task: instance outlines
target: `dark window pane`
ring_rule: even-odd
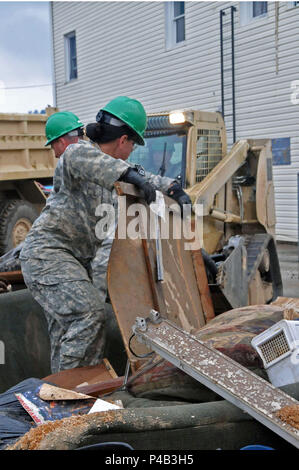
[[[267,13],[267,2],[259,2],[253,1],[253,17],[256,17],[261,15]]]
[[[176,24],[176,41],[177,43],[185,40],[185,21],[184,17],[175,20]]]
[[[70,64],[70,79],[74,79],[77,78],[77,65],[76,46],[76,39],[75,35],[68,37],[69,43],[69,48],[70,58],[69,56]]]
[[[180,16],[180,15],[184,14],[185,10],[184,7],[185,2],[173,2],[174,4],[174,17]]]
[[[69,38],[70,49],[70,53],[71,57],[77,56],[76,55],[76,40],[75,36],[73,36]]]

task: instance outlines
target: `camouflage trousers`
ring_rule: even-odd
[[[105,294],[100,294],[91,281],[85,280],[65,280],[61,279],[56,283],[48,284],[37,278],[36,260],[22,260],[21,262],[24,279],[27,286],[35,300],[40,304],[44,311],[47,321],[51,347],[51,364],[52,374],[61,370],[98,364],[103,357],[106,336],[105,327]],[[31,261],[34,261],[33,276],[31,270]]]

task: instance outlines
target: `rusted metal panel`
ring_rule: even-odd
[[[111,302],[117,318],[129,359],[133,362],[137,360],[131,352],[128,344],[131,336],[131,327],[137,315],[146,316],[151,309],[160,309],[167,318],[181,326],[187,331],[195,331],[205,325],[206,321],[203,311],[201,299],[193,264],[192,251],[184,249],[187,241],[182,235],[181,239],[175,239],[177,227],[181,222],[180,215],[173,213],[169,210],[169,238],[164,238],[163,226],[161,226],[161,241],[163,257],[164,281],[157,281],[156,272],[156,248],[155,239],[151,238],[149,230],[150,208],[139,198],[140,194],[132,185],[118,183],[117,187],[119,195],[126,195],[126,202],[127,208],[132,204],[138,202],[143,205],[147,215],[147,228],[144,221],[142,230],[146,230],[146,238],[142,239],[141,236],[135,239],[127,238],[118,240],[118,229],[111,251],[108,269],[108,286]],[[132,348],[136,354],[141,355],[147,353],[146,348],[134,341]],[[174,202],[171,198],[164,197],[167,211]],[[127,216],[127,227],[134,217]]]
[[[299,449],[299,430],[281,421],[277,416],[277,411],[287,406],[299,406],[299,402],[271,384],[248,370],[220,352],[208,346],[194,336],[186,332],[168,320],[162,319],[160,323],[147,322],[145,331],[135,325],[134,332],[140,340],[151,349],[223,397],[249,414]]]

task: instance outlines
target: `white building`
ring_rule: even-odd
[[[273,138],[273,169],[275,188],[277,224],[276,228],[278,240],[294,241],[298,240],[298,195],[299,153],[299,9],[298,2],[147,2],[114,2],[58,2],[51,2],[53,41],[54,74],[56,105],[62,110],[72,110],[86,123],[94,121],[98,110],[116,95],[127,95],[141,100],[148,112],[184,108],[192,108],[213,111],[223,109],[229,136],[233,139],[233,122],[230,114],[234,114],[235,122],[234,128],[236,140],[243,138]],[[223,22],[221,42],[221,16]]]

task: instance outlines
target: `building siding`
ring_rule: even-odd
[[[275,7],[275,2],[268,2],[268,15],[264,18],[259,18],[244,26],[240,26],[238,2],[200,2],[194,1],[185,3],[186,23],[186,41],[177,47],[166,51],[165,32],[165,2],[52,2],[53,23],[54,72],[56,85],[57,107],[75,112],[85,123],[93,121],[99,108],[118,95],[128,95],[141,100],[148,112],[184,108],[192,108],[213,111],[221,109],[220,26],[220,9],[236,6],[235,32],[236,138],[291,138],[291,165],[273,166],[277,223],[276,230],[278,240],[298,241],[297,184],[297,174],[299,170],[299,105],[291,104],[291,82],[299,79],[299,8],[288,9],[288,2],[277,2],[278,11]],[[65,80],[64,35],[76,30],[78,73],[78,79],[68,84]]]

